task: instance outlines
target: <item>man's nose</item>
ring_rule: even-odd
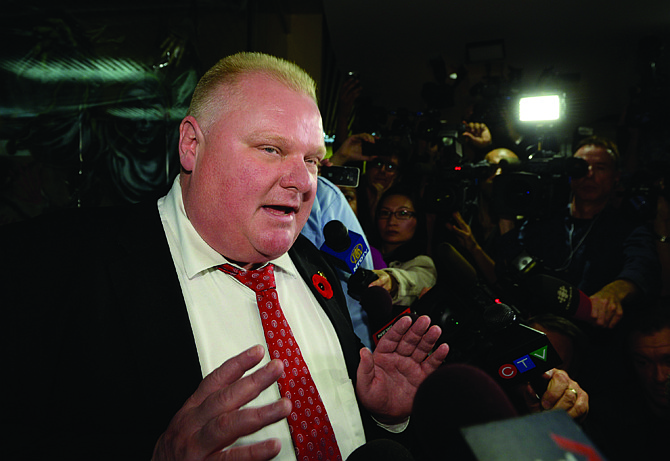
[[[314,180],[315,180],[315,174],[309,168],[302,157],[295,156],[291,158],[287,157],[282,162],[281,168],[284,169],[280,185],[285,188],[293,188],[302,193],[310,191]]]
[[[663,364],[657,364],[655,368],[655,378],[658,383],[664,383],[670,379],[670,366]]]
[[[587,170],[587,175],[588,177],[592,177],[594,174],[594,170],[593,165],[588,165]]]

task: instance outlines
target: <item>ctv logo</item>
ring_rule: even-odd
[[[524,373],[536,367],[536,366],[531,357],[532,355],[536,360],[547,361],[547,346],[543,346],[542,348],[536,350],[513,361],[512,363],[504,364],[499,368],[498,373],[501,378],[506,379],[512,379],[519,373]]]
[[[351,252],[350,257],[350,261],[352,264],[356,264],[362,257],[364,253],[364,249],[363,245],[359,243],[355,246]]]

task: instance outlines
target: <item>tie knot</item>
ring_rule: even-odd
[[[275,288],[274,268],[273,264],[268,264],[259,269],[249,270],[239,269],[229,264],[224,264],[217,267],[220,270],[231,275],[256,293]]]

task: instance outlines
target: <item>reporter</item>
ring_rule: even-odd
[[[380,277],[369,286],[381,286],[389,291],[395,305],[408,306],[417,300],[422,291],[435,285],[437,278],[437,272],[434,262],[426,253],[426,221],[421,202],[400,186],[389,190],[381,199],[376,214],[377,231],[371,240],[381,253],[387,266],[373,271]]]

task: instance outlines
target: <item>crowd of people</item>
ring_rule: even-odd
[[[383,139],[360,133],[347,139],[329,160],[334,164],[359,166],[363,176],[358,189],[340,188],[358,201],[358,218],[373,247],[395,250],[400,239],[409,256],[390,264],[385,250],[383,261],[396,269],[381,269],[379,285],[387,288],[398,302],[397,293],[403,289],[422,294],[453,275],[438,248],[446,242],[455,247],[475,272],[478,281],[519,308],[524,322],[546,334],[564,362],[561,367],[580,380],[591,396],[591,412],[599,414],[583,423],[610,459],[628,459],[633,453],[653,457],[666,450],[661,433],[670,430],[670,336],[664,320],[669,310],[668,215],[663,170],[656,171],[651,197],[628,197],[624,180],[638,173],[625,163],[615,140],[595,133],[573,141],[571,170],[549,179],[527,166],[533,157],[550,160],[569,159],[567,154],[511,150],[508,143],[497,143],[485,123],[465,123],[451,145],[444,145],[439,138],[426,143],[418,126],[403,138],[393,138],[391,129]],[[544,196],[540,209],[530,209],[528,215],[505,206],[503,194],[521,191],[509,189],[509,180],[520,171],[537,176],[540,181],[561,181],[550,189],[554,196]],[[544,279],[568,284],[583,296],[578,313],[561,311],[548,296],[555,292],[539,293],[536,285]],[[614,406],[611,375],[607,370],[618,370],[622,380],[636,390],[637,409],[624,397]],[[649,201],[655,209],[632,214],[630,200]],[[365,143],[378,143],[384,147],[375,157],[365,156]],[[611,430],[613,421],[623,422],[628,416],[645,424],[630,422]],[[527,195],[537,194],[530,183],[519,183]],[[417,150],[430,153],[429,168]],[[418,241],[413,241],[413,229],[422,229]],[[449,193],[434,195],[435,185]],[[658,320],[654,328],[641,329],[640,324],[648,325]],[[389,247],[389,227],[395,240]]]
[[[524,157],[498,144],[485,123],[460,123],[454,146],[425,136],[421,152],[409,150],[403,139],[348,132],[328,158],[313,80],[298,66],[261,53],[240,53],[220,60],[197,84],[188,113],[179,126],[178,154],[182,171],[167,194],[156,202],[96,210],[82,209],[1,227],[3,267],[0,275],[6,294],[10,383],[10,438],[18,460],[65,454],[68,459],[142,459],[167,460],[233,459],[344,460],[371,441],[387,438],[403,445],[417,460],[449,459],[449,451],[434,456],[414,435],[412,421],[414,397],[425,380],[449,364],[450,344],[442,340],[445,329],[428,316],[400,317],[375,343],[360,299],[347,291],[350,273],[329,263],[321,252],[324,224],[336,219],[361,236],[371,250],[361,266],[377,276],[368,286],[388,290],[393,305],[410,308],[446,277],[438,249],[444,243],[454,244],[483,286],[510,297],[521,320],[546,333],[564,363],[543,376],[547,389],[520,388],[523,399],[513,401],[519,414],[562,409],[585,428],[605,454],[615,460],[643,439],[647,455],[663,447],[669,422],[670,326],[662,277],[668,236],[653,234],[667,228],[661,200],[655,222],[636,222],[622,214],[614,195],[622,164],[615,142],[597,137],[582,140],[573,155],[584,162],[585,174],[570,181],[571,193],[560,213],[538,218],[505,215],[495,205],[495,182]],[[584,292],[592,307],[581,321],[537,310],[537,300],[523,296],[523,280],[539,273],[567,281]],[[468,183],[473,200],[463,200],[462,184],[442,195],[445,167],[479,164],[484,172]],[[338,187],[318,174],[320,166],[353,165],[362,169],[359,187]],[[512,272],[519,255],[527,253],[534,262],[530,275]]]

